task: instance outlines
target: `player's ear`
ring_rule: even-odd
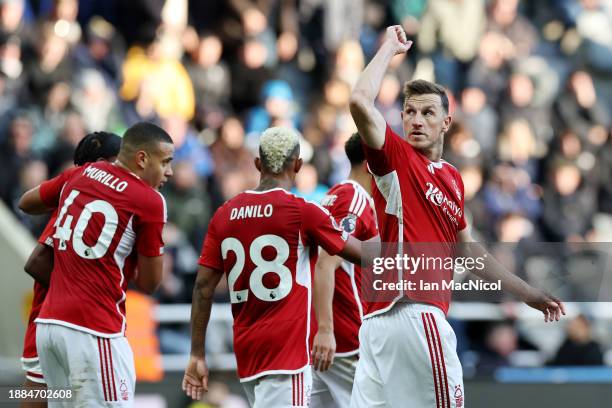
[[[442,125],[443,131],[444,133],[448,132],[449,129],[452,121],[452,117],[449,115],[448,115],[444,118],[443,123],[443,127]]]
[[[140,150],[136,152],[136,164],[141,168],[145,168],[149,158],[147,152],[143,150]]]
[[[259,157],[256,157],[254,160],[255,167],[256,167],[259,172],[261,172],[261,161]]]
[[[298,173],[301,168],[303,164],[303,160],[302,158],[298,158],[294,163],[294,172],[297,173]]]

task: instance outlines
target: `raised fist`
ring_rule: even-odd
[[[400,54],[405,53],[409,50],[412,44],[412,41],[408,41],[404,29],[399,25],[395,25],[387,28],[385,35],[385,42],[391,44],[396,54]]]

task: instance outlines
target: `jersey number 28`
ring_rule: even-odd
[[[289,258],[289,245],[284,239],[276,235],[268,234],[257,237],[251,244],[249,250],[250,259],[256,266],[249,276],[249,288],[258,299],[271,302],[279,301],[287,296],[290,292],[293,284],[291,271],[283,264]],[[231,303],[240,303],[248,301],[249,289],[234,290],[234,286],[238,278],[243,271],[245,263],[245,250],[241,242],[237,238],[229,237],[222,241],[221,247],[223,259],[227,259],[229,250],[235,253],[236,261],[228,275],[228,282]],[[267,288],[263,283],[263,278],[266,273],[273,273],[279,276],[280,281],[276,288]],[[269,261],[262,258],[262,250],[269,245],[275,248],[276,252],[275,258]]]

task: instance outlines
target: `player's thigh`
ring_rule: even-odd
[[[135,375],[133,355],[126,338],[122,337],[109,339],[99,337],[80,331],[65,328],[65,341],[64,345],[69,369],[69,386],[74,391],[74,404],[90,407],[131,407],[133,402],[135,383]]]
[[[26,390],[46,390],[46,383],[42,382],[33,381],[28,378],[26,378],[23,384],[23,388]],[[20,408],[47,408],[47,401],[25,401],[20,404]]]
[[[68,365],[57,343],[62,341],[61,334],[57,332],[57,325],[47,324],[37,324],[36,338],[38,357],[41,371],[49,388],[66,388],[69,384]]]
[[[360,329],[359,336],[360,341],[359,358],[356,368],[350,402],[350,407],[355,408],[382,408],[387,406],[385,401],[382,382],[375,358],[370,347],[369,340],[372,334],[377,328],[372,324],[373,318],[364,320]]]
[[[313,383],[311,395],[311,408],[332,408],[336,406],[332,397],[326,380],[327,380],[326,376],[327,372],[321,372],[313,369],[312,371]]]
[[[312,375],[309,367],[300,373],[291,375],[269,375],[255,381],[253,388],[253,400],[249,401],[253,408],[276,408],[299,407],[309,407],[312,387]]]
[[[336,358],[330,369],[326,373],[327,385],[332,398],[336,407],[349,407],[351,396],[358,359],[357,355],[353,356],[341,357]]]
[[[454,390],[458,385],[462,397],[463,388],[461,367],[456,352],[456,341],[454,333],[441,311],[437,307],[418,304],[414,305],[400,305],[395,307],[386,319],[386,337],[377,351],[377,357],[384,386],[385,399],[391,407],[403,407],[408,402],[411,407],[422,408],[455,406],[456,402],[463,400],[454,398]]]
[[[454,331],[446,319],[436,319],[440,331],[439,335],[441,339],[445,362],[445,371],[449,393],[450,408],[465,408],[465,393],[463,381],[463,373],[461,364],[457,352],[457,341]]]

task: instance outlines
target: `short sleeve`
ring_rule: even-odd
[[[223,260],[221,252],[221,247],[217,231],[217,226],[216,215],[218,212],[213,217],[209,225],[205,239],[203,243],[201,252],[198,264],[202,266],[210,268],[214,270],[223,271]]]
[[[379,176],[383,176],[396,169],[397,164],[395,158],[397,154],[403,147],[402,143],[404,143],[398,135],[394,133],[387,123],[385,134],[385,140],[381,149],[375,149],[368,146],[364,143],[364,151],[369,169],[372,174]]]
[[[48,207],[54,208],[58,206],[62,190],[66,182],[71,179],[73,175],[83,168],[81,167],[73,167],[66,170],[57,176],[45,182],[41,183],[39,190],[40,196],[45,205]]]
[[[162,235],[167,216],[166,205],[165,200],[161,194],[155,190],[151,190],[150,198],[141,200],[145,204],[137,215],[137,225],[135,229],[136,235],[136,249],[138,254],[145,256],[154,257],[163,255],[164,251],[164,243]]]
[[[349,184],[345,187],[341,188],[336,191],[337,198],[332,205],[327,208],[335,220],[338,226],[345,232],[352,235],[358,236],[361,231],[365,228],[361,215],[366,211],[369,204],[366,195],[356,188]]]
[[[305,221],[303,224],[303,230],[311,242],[315,242],[332,255],[336,255],[344,248],[348,234],[343,231],[336,223],[332,216],[326,209],[314,203],[308,202],[304,202],[302,209],[302,216]]]

